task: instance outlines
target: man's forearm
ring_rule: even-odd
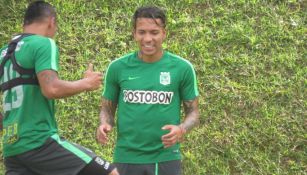
[[[100,123],[102,124],[106,123],[112,126],[114,126],[114,117],[117,105],[117,104],[112,102],[111,100],[106,100],[108,99],[103,98],[101,104],[100,119]]]
[[[198,102],[198,98],[193,99],[195,100],[185,101],[183,102],[184,110],[186,116],[184,122],[182,123],[181,124],[182,129],[186,130],[184,131],[189,131],[193,128],[199,124],[199,115]]]
[[[72,81],[61,80],[58,76],[57,72],[56,72],[52,70],[46,70],[39,72],[37,75],[41,89],[42,92],[44,96],[51,99],[55,99],[67,97],[81,93],[81,92],[94,90],[99,88],[101,84],[101,73],[95,72],[93,72],[89,70],[86,71],[83,79]]]
[[[47,70],[43,71],[38,74],[38,78],[42,92],[47,98],[55,99],[67,97],[80,93],[84,91],[85,91],[85,86],[86,84],[80,80],[71,82],[69,81],[60,80],[57,74],[57,72],[50,70]]]

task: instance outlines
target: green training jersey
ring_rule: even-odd
[[[39,86],[37,85],[19,85],[3,92],[2,96],[3,100],[2,102],[4,118],[3,123],[3,153],[4,157],[16,155],[25,152],[43,145],[47,138],[56,133],[57,133],[57,127],[54,114],[55,113],[54,106],[54,100],[51,100],[44,97]],[[55,43],[52,39],[37,35],[32,35],[27,37],[26,37],[19,41],[15,50],[15,54],[17,62],[21,67],[35,69],[36,74],[44,70],[51,70],[58,71],[58,61],[59,53]],[[1,84],[15,78],[20,77],[20,75],[13,69],[13,65],[9,59],[4,66],[4,75],[0,78]],[[7,52],[7,46],[6,46],[0,50],[1,55],[0,58],[0,63]]]
[[[164,148],[161,137],[169,132],[161,129],[165,125],[176,125],[180,124],[180,108],[182,100],[193,100],[198,96],[197,83],[194,69],[190,62],[180,57],[169,52],[164,52],[163,56],[159,61],[152,63],[147,63],[138,58],[137,52],[133,52],[118,59],[112,62],[109,66],[106,73],[104,88],[103,97],[112,101],[118,103],[117,116],[117,141],[114,154],[114,162],[127,163],[153,163],[181,159],[181,155],[179,149],[179,143],[169,148]]]

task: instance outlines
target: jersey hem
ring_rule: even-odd
[[[199,97],[199,95],[195,95],[194,97],[188,98],[184,98],[183,101],[193,100]]]
[[[3,157],[6,158],[6,157],[10,157],[25,153],[34,149],[41,147],[43,145],[44,145],[45,142],[44,141],[43,143],[36,145],[30,148],[17,151],[7,153],[3,153]],[[44,140],[46,141],[48,139]]]
[[[26,149],[18,149],[15,151],[4,151],[4,147],[3,150],[3,156],[4,158],[9,157],[15,156],[21,154],[25,153],[32,150],[40,147],[43,146],[51,135],[54,135],[52,134],[48,135],[44,140],[44,141],[39,143],[34,146],[32,146]]]
[[[118,160],[114,159],[114,163],[124,163],[139,164],[143,164],[156,163],[170,161],[177,160],[181,160],[181,155],[180,157],[168,158],[158,160],[154,161],[146,161],[142,160],[138,161],[125,159]]]

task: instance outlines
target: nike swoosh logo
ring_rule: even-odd
[[[140,78],[141,77],[128,77],[128,80],[132,80]]]

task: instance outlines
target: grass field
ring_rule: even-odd
[[[288,175],[307,174],[307,103],[306,99],[307,71],[306,39],[307,31],[307,0],[226,0],[222,1],[204,0],[151,0],[128,0],[122,1],[100,0],[49,0],[56,7],[58,14],[59,31],[55,39],[61,51],[60,62],[61,66],[60,77],[67,80],[75,80],[81,78],[89,62],[94,63],[96,70],[104,71],[110,61],[124,54],[134,50],[136,46],[132,39],[130,19],[135,9],[141,5],[150,4],[155,4],[167,10],[168,22],[168,38],[164,48],[191,61],[195,67],[198,78],[200,96],[201,125],[187,136],[182,146],[183,160],[183,175],[219,175],[238,174],[265,175],[269,174],[282,175]],[[69,140],[79,143],[112,160],[112,153],[114,145],[115,131],[110,143],[103,147],[95,141],[95,130],[98,124],[99,105],[102,89],[57,101],[57,118],[61,134]],[[24,10],[29,1],[21,0],[0,0],[0,45],[7,43],[12,34],[22,32],[21,26]],[[4,169],[1,162],[0,174],[4,174]]]

